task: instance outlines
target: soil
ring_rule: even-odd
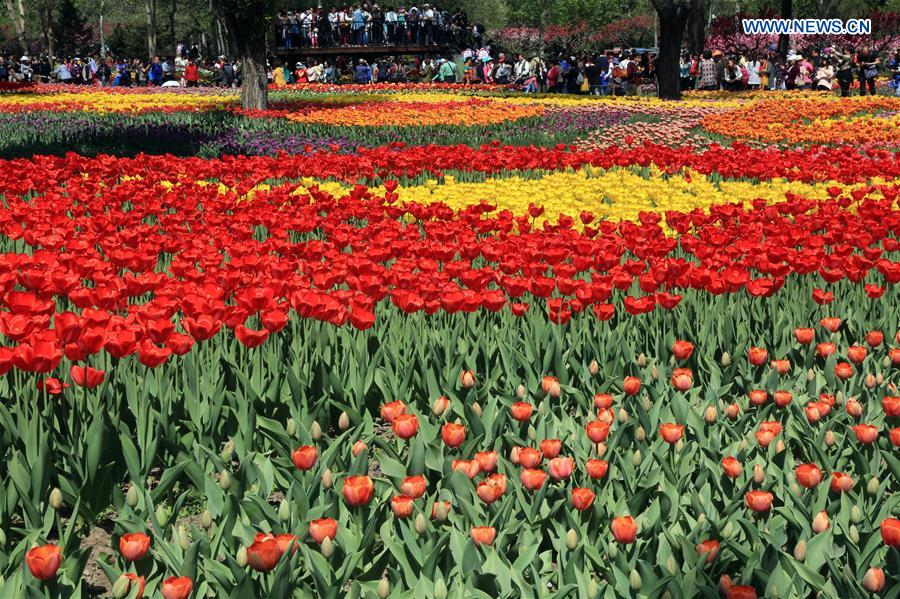
[[[98,597],[106,595],[111,592],[112,585],[97,562],[105,555],[113,555],[110,531],[96,526],[91,529],[89,534],[82,540],[81,548],[90,548],[90,557],[86,565],[82,578],[86,586],[86,590],[89,597]]]

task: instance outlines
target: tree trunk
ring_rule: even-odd
[[[146,30],[149,56],[151,59],[157,55],[156,13],[156,0],[145,0],[145,6],[147,26]]]
[[[692,9],[687,26],[688,48],[691,55],[700,55],[704,49],[705,43],[705,35],[707,23],[707,8],[708,0],[692,0]]]
[[[264,35],[252,42],[247,36],[237,39],[233,38],[241,63],[240,73],[242,78],[241,89],[241,100],[243,109],[262,110],[267,109],[267,75],[265,47]]]
[[[692,11],[688,5],[675,2],[661,2],[655,0],[654,5],[659,15],[660,30],[659,41],[659,52],[656,63],[657,88],[659,98],[664,99],[679,100],[681,96],[680,81],[680,60],[681,46],[687,22]]]
[[[235,52],[240,62],[241,89],[242,108],[249,110],[265,110],[267,106],[267,88],[266,43],[270,18],[273,7],[269,0],[210,0],[210,7],[214,16],[223,25],[230,42],[231,49]]]
[[[23,55],[28,53],[28,44],[26,38],[26,24],[23,4],[22,0],[18,0],[14,6],[13,0],[6,0],[6,5],[9,16],[12,22],[16,37]]]
[[[778,49],[779,54],[783,59],[787,56],[790,41],[788,34],[779,34]],[[781,12],[780,17],[783,19],[793,19],[793,11],[792,0],[781,0]]]
[[[173,55],[174,57],[177,46],[176,33],[176,16],[178,0],[170,0],[170,3],[168,15],[169,39],[171,46],[172,57]]]

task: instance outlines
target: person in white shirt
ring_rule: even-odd
[[[750,60],[746,62],[744,66],[748,73],[748,77],[747,84],[750,89],[758,89],[761,83],[760,74],[761,63],[757,55],[753,55]]]
[[[531,65],[521,52],[517,57],[513,72],[514,82],[520,83],[526,79],[530,75],[531,69]]]

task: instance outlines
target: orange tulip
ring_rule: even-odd
[[[819,324],[829,331],[833,333],[837,331],[840,327],[841,323],[841,319],[836,317],[832,317],[828,318],[822,318]]]
[[[595,444],[605,441],[608,436],[610,427],[609,424],[601,421],[591,421],[586,426],[587,437]]]
[[[881,522],[880,528],[884,544],[891,547],[900,547],[900,520],[893,518],[887,518]]]
[[[725,413],[728,418],[732,420],[736,420],[740,413],[740,409],[737,403],[732,403],[725,408]]]
[[[370,502],[374,491],[374,482],[367,476],[361,475],[348,477],[344,481],[342,492],[344,498],[348,505],[355,507],[366,505]]]
[[[673,344],[672,349],[673,355],[679,360],[685,360],[689,359],[693,352],[694,346],[691,342],[679,340],[676,340]]]
[[[814,339],[815,333],[814,329],[810,328],[794,328],[794,335],[797,341],[801,344],[807,345],[811,343]]]
[[[46,544],[31,549],[26,553],[25,560],[27,566],[31,574],[36,578],[40,580],[49,580],[55,577],[62,562],[62,557],[61,550],[56,544]]]
[[[146,556],[149,550],[151,542],[151,537],[143,533],[127,533],[121,536],[119,543],[120,552],[124,558],[130,561],[138,561]]]
[[[775,404],[779,407],[785,407],[791,403],[792,399],[792,392],[783,390],[779,390],[775,391],[773,395]]]
[[[836,352],[836,344],[831,342],[819,342],[816,347],[816,354],[821,358],[826,358]]]
[[[671,382],[674,388],[682,392],[685,392],[690,389],[693,383],[693,375],[691,370],[687,368],[675,368],[671,377]]]
[[[462,471],[468,478],[472,479],[478,474],[479,470],[478,463],[474,460],[453,460],[451,466],[451,471]]]
[[[894,427],[890,432],[890,439],[892,443],[895,447],[900,447],[900,427]]]
[[[533,448],[527,447],[520,447],[518,453],[518,463],[525,468],[534,468],[540,464],[542,460],[541,452]]]
[[[460,424],[452,423],[447,423],[443,425],[441,432],[442,438],[444,442],[448,447],[453,448],[459,447],[465,440],[466,434],[466,427]]]
[[[391,508],[394,514],[398,518],[408,518],[412,513],[414,505],[414,499],[411,497],[402,495],[392,497],[391,502]]]
[[[870,347],[874,348],[880,346],[883,342],[884,338],[884,334],[880,331],[876,330],[871,330],[866,335],[866,342]]]
[[[632,376],[626,376],[623,381],[623,390],[626,395],[632,396],[636,395],[640,390],[641,386],[641,382],[639,378]]]
[[[520,479],[526,489],[534,491],[540,489],[543,485],[547,475],[545,471],[539,469],[525,468],[520,474]]]
[[[730,456],[722,459],[722,467],[725,473],[728,477],[733,479],[738,477],[740,475],[742,468],[741,463],[735,458]]]
[[[144,576],[138,576],[137,574],[129,572],[124,572],[121,576],[128,579],[131,585],[136,585],[136,591],[134,594],[134,599],[142,599],[145,588],[146,581]]]
[[[774,497],[772,493],[765,491],[754,490],[746,493],[745,500],[748,507],[755,512],[763,512],[768,511],[771,507]]]
[[[768,359],[768,354],[767,350],[762,348],[756,347],[751,347],[748,351],[748,358],[751,364],[758,367],[764,365]]]
[[[477,493],[480,499],[487,504],[491,504],[499,499],[505,491],[505,476],[501,474],[495,474],[480,482],[476,488]]]
[[[861,424],[851,427],[857,439],[857,441],[863,444],[870,444],[874,443],[878,435],[878,428],[874,426],[865,424]]]
[[[885,413],[889,417],[900,417],[900,396],[885,396],[882,400],[882,407]]]
[[[846,492],[852,489],[854,482],[850,476],[840,472],[833,472],[831,476],[830,489],[834,492],[839,493]]]
[[[446,511],[447,514],[449,514],[451,507],[450,501],[435,501],[432,508],[431,518],[433,519],[437,518],[438,512],[439,507],[443,507]]]
[[[476,378],[474,372],[470,370],[462,370],[460,377],[460,381],[462,388],[469,389],[475,386],[476,382]]]
[[[477,547],[482,545],[489,546],[495,541],[496,532],[495,527],[481,526],[479,527],[473,527],[469,530],[474,543]]]
[[[802,464],[796,468],[795,475],[799,484],[804,487],[810,489],[814,488],[822,481],[822,473],[816,464],[808,463],[810,464]]]
[[[479,466],[479,470],[482,472],[492,472],[496,469],[498,458],[497,451],[483,451],[475,453],[475,459]]]
[[[593,479],[601,479],[606,476],[608,469],[608,461],[597,459],[591,459],[586,462],[585,467],[589,477]]]
[[[789,360],[785,359],[780,359],[778,360],[772,360],[771,367],[777,371],[780,375],[784,375],[788,373],[790,369],[791,365]]]
[[[164,580],[161,588],[161,592],[164,599],[186,599],[190,596],[193,586],[192,580],[184,576],[176,577],[172,576]]]
[[[361,453],[367,449],[367,445],[362,440],[358,440],[352,445],[351,452],[354,457],[356,457]]]
[[[424,476],[420,475],[405,477],[401,484],[401,490],[402,494],[416,499],[423,496],[427,487],[427,482]]]
[[[864,589],[871,593],[879,593],[884,587],[886,581],[884,571],[880,568],[870,567],[865,574],[863,578],[862,585]]]
[[[274,538],[278,546],[279,552],[284,553],[290,549],[292,554],[296,552],[299,547],[298,545],[299,541],[298,537],[292,534],[285,533],[285,534],[274,535]]]
[[[854,369],[852,365],[847,362],[840,362],[835,365],[834,370],[835,375],[842,381],[849,379],[854,373]]]
[[[531,404],[524,402],[516,402],[511,405],[510,410],[512,417],[516,420],[522,422],[527,421],[533,413],[533,407]]]
[[[611,407],[613,403],[613,398],[611,394],[603,393],[596,393],[593,398],[594,406],[598,409],[604,410]]]
[[[616,517],[612,519],[611,526],[612,533],[616,541],[621,544],[629,544],[635,541],[638,530],[634,517],[628,516]]]
[[[316,462],[317,458],[317,448],[314,446],[302,446],[295,450],[292,454],[293,463],[298,470],[305,471],[310,470]]]
[[[405,413],[406,405],[401,401],[397,400],[397,401],[390,402],[382,405],[380,409],[382,419],[389,423],[393,423],[394,419],[398,416]]]
[[[682,437],[686,426],[672,423],[665,423],[660,426],[660,435],[666,443],[673,444],[678,442]]]
[[[278,544],[274,538],[269,535],[259,540],[253,542],[247,549],[247,555],[248,563],[255,571],[265,572],[269,571],[276,566],[282,553],[279,549]]]
[[[418,430],[418,420],[416,415],[412,414],[400,414],[395,417],[392,423],[392,428],[396,436],[402,439],[407,440],[415,436]]]
[[[322,518],[320,519],[314,520],[309,523],[309,532],[311,537],[317,544],[321,544],[326,537],[332,540],[336,537],[338,523],[336,520],[329,518]]]
[[[561,480],[568,479],[571,475],[574,469],[574,460],[570,457],[558,457],[551,460],[548,464],[548,468],[552,477],[556,480]]]
[[[748,393],[748,397],[751,404],[758,406],[765,404],[768,399],[768,393],[764,390],[752,390]]]
[[[541,385],[542,391],[546,394],[550,394],[552,388],[554,384],[558,387],[558,378],[551,376],[545,376],[542,378]]]
[[[592,504],[596,496],[594,492],[587,488],[573,488],[572,493],[572,506],[581,511],[588,509]]]
[[[710,563],[714,561],[720,549],[720,542],[716,540],[706,540],[696,545],[696,549],[698,557],[703,557],[705,554],[706,563]]]
[[[862,363],[865,359],[868,353],[867,349],[863,346],[859,345],[855,345],[847,348],[847,358],[852,362],[856,364]]]
[[[545,459],[552,459],[558,457],[559,453],[561,452],[562,444],[561,440],[557,439],[543,439],[540,444],[540,451]]]
[[[818,534],[827,530],[830,526],[830,521],[828,517],[827,512],[823,511],[819,511],[813,519],[811,527],[814,533]]]

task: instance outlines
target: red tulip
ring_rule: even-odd
[[[394,514],[398,518],[408,518],[412,513],[414,505],[414,498],[407,496],[401,495],[392,497],[391,502],[391,508]]]
[[[533,407],[531,404],[524,402],[516,402],[511,405],[510,410],[512,417],[516,420],[522,422],[527,421],[530,417],[533,411]]]
[[[305,471],[312,469],[317,460],[317,448],[314,446],[302,446],[295,450],[292,454],[293,463],[298,470]]]
[[[344,498],[348,505],[355,507],[360,506],[367,505],[370,501],[374,491],[374,482],[367,476],[362,475],[349,477],[344,480],[342,492]]]
[[[465,440],[466,434],[466,429],[464,425],[453,423],[445,423],[442,428],[441,433],[443,441],[448,447],[453,448],[459,447]]]
[[[626,395],[632,396],[636,395],[640,390],[641,386],[641,382],[639,378],[632,376],[625,376],[623,383],[623,390]]]
[[[870,331],[866,334],[866,342],[870,347],[874,348],[879,346],[883,343],[884,335],[882,331],[874,330]]]
[[[770,509],[774,498],[773,494],[769,492],[754,490],[746,493],[745,500],[748,507],[755,512],[764,512]]]
[[[865,359],[868,353],[867,349],[863,346],[859,345],[855,345],[847,348],[847,358],[852,362],[856,364],[862,363]]]
[[[607,423],[600,421],[591,421],[586,426],[587,437],[594,443],[604,442],[608,436],[610,427]]]
[[[900,427],[894,427],[890,432],[890,439],[892,443],[895,447],[900,447]]]
[[[666,443],[673,444],[677,443],[682,437],[686,426],[670,423],[665,423],[660,426],[660,435]]]
[[[694,349],[694,345],[687,341],[676,340],[673,344],[672,349],[673,355],[679,360],[688,360],[692,354]]]
[[[134,599],[142,599],[146,581],[144,576],[138,576],[137,574],[129,572],[125,572],[120,575],[129,580],[131,585],[136,585],[136,590],[134,593]]]
[[[540,444],[540,450],[544,459],[552,459],[558,457],[559,453],[561,452],[562,444],[561,440],[557,439],[543,439]]]
[[[798,343],[806,345],[811,343],[814,339],[815,335],[814,329],[810,328],[795,328],[794,331],[794,335]]]
[[[122,556],[129,561],[138,561],[144,558],[149,550],[151,542],[151,537],[143,533],[127,533],[120,537],[119,545]]]
[[[416,415],[412,414],[400,414],[395,417],[392,423],[392,428],[396,436],[402,439],[407,440],[415,436],[418,430],[418,420]]]
[[[752,390],[748,392],[748,397],[751,404],[758,406],[765,404],[768,398],[768,393],[764,390]]]
[[[39,580],[49,580],[55,577],[62,562],[62,557],[61,550],[56,544],[47,544],[30,549],[26,554],[25,561],[27,566],[32,575]]]
[[[382,405],[380,409],[380,412],[382,419],[389,423],[393,423],[396,417],[405,413],[406,406],[402,401],[396,400],[398,401],[389,402]]]
[[[727,592],[726,599],[757,599],[757,594],[753,586],[739,585],[741,586],[731,586]]]
[[[402,494],[416,499],[420,498],[425,494],[427,486],[427,482],[424,476],[420,475],[405,477],[401,485],[401,490]]]
[[[814,464],[810,463],[808,464],[802,464],[796,468],[795,474],[798,482],[801,486],[809,489],[814,488],[822,481],[822,471]]]
[[[722,466],[723,470],[728,477],[733,479],[738,477],[740,475],[742,468],[741,463],[735,458],[730,456],[722,459]]]
[[[611,531],[616,541],[620,544],[629,544],[635,541],[638,532],[637,525],[633,517],[630,516],[614,517],[611,523]]]
[[[707,540],[697,544],[696,549],[698,557],[705,557],[706,564],[714,561],[720,549],[720,542],[716,540]]]
[[[751,347],[748,351],[748,358],[751,364],[758,367],[763,365],[767,362],[768,358],[768,353],[765,349],[757,347]]]
[[[870,444],[874,443],[878,435],[878,428],[874,426],[865,424],[861,424],[851,427],[857,439],[857,441],[863,444]]]
[[[164,580],[161,588],[161,592],[164,599],[186,599],[190,596],[193,586],[192,581],[185,576],[177,577],[172,576]]]
[[[526,489],[534,491],[540,489],[543,485],[547,475],[545,471],[539,469],[525,468],[520,474],[521,481]]]
[[[477,547],[482,545],[489,546],[495,541],[496,532],[495,527],[481,526],[479,527],[473,527],[469,530],[474,543]]]
[[[270,535],[253,542],[247,549],[247,557],[249,566],[257,571],[264,572],[272,570],[277,564],[282,553],[279,549],[277,541]]]
[[[900,547],[900,520],[891,517],[882,521],[880,527],[882,538],[885,545],[896,548]]]
[[[594,492],[587,488],[572,488],[572,506],[581,511],[588,509],[592,504],[596,496]]]
[[[824,318],[820,320],[820,325],[829,331],[833,333],[837,331],[840,327],[841,323],[841,318],[832,317],[830,318]]]
[[[592,479],[601,479],[606,476],[608,469],[608,464],[605,460],[595,459],[591,459],[584,464],[589,477]]]
[[[84,367],[72,365],[70,369],[70,375],[74,383],[79,386],[87,388],[93,388],[99,386],[103,381],[105,377],[105,371],[96,369],[89,367]]]
[[[336,520],[329,518],[322,518],[320,519],[311,521],[309,525],[309,531],[310,535],[317,544],[321,544],[326,537],[334,541],[337,532],[338,524]]]

